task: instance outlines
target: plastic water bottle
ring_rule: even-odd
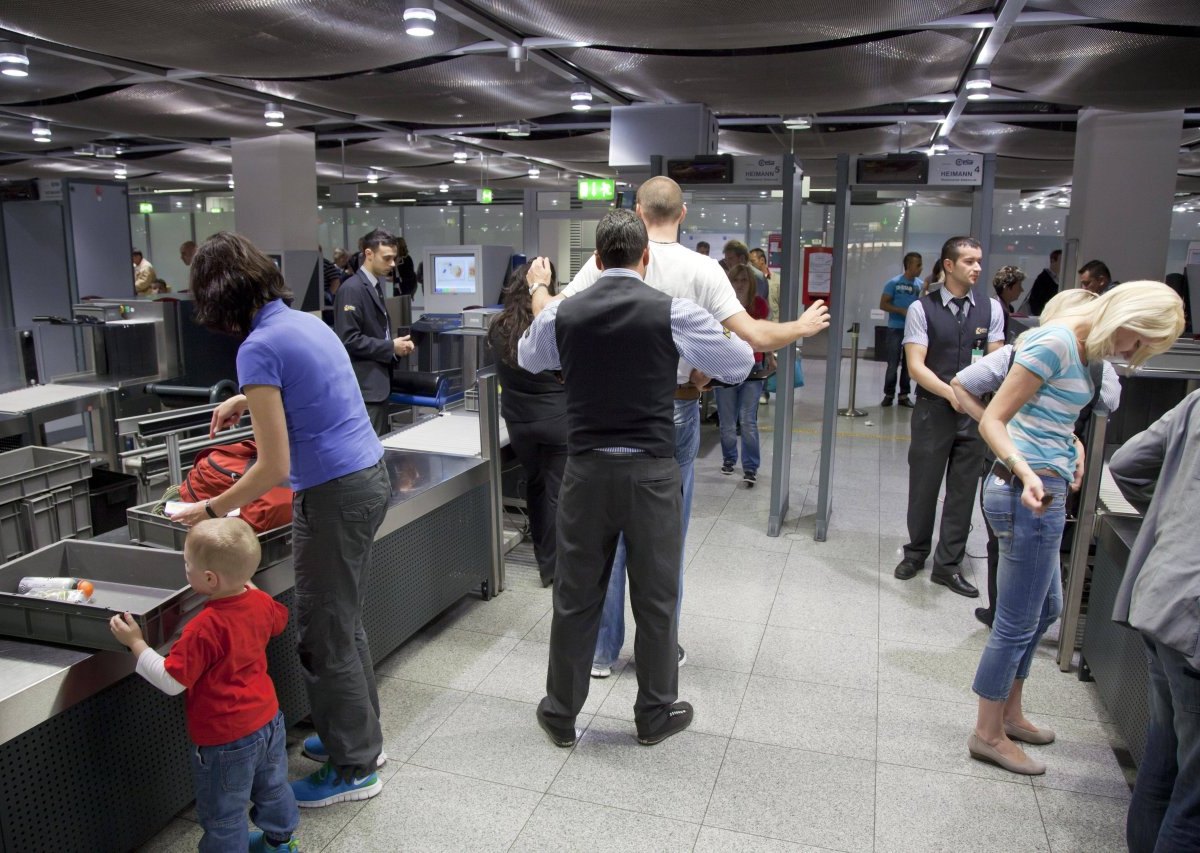
[[[85,600],[91,598],[94,592],[94,586],[92,582],[78,578],[68,577],[39,577],[32,576],[21,578],[18,584],[17,593],[23,595],[33,595],[41,592],[60,591],[79,591]]]
[[[63,589],[39,589],[24,593],[25,597],[66,602],[67,603],[91,603],[91,596],[82,589],[67,590]],[[92,584],[88,584],[89,589]]]

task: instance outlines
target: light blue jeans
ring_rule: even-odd
[[[617,659],[624,640],[624,608],[626,577],[626,549],[623,535],[618,541],[603,610],[593,663],[597,666],[612,666]],[[674,407],[675,441],[675,457],[680,469],[682,497],[681,522],[681,542],[685,545],[694,488],[694,462],[699,449],[700,433],[699,404],[697,400],[675,400]],[[676,620],[678,621],[682,599],[684,562],[681,549],[679,564],[679,597],[676,607]]]
[[[715,392],[720,429],[720,434],[723,462],[729,465],[736,464],[738,457],[738,443],[737,426],[740,421],[743,472],[756,473],[760,463],[760,448],[758,424],[758,405],[764,384],[763,380],[749,380],[731,388],[717,387]]]
[[[1065,500],[1069,485],[1061,477],[1042,477],[1043,487],[1051,502],[1041,515],[1034,514],[1020,502],[1022,485],[1018,479],[1009,484],[988,473],[984,493],[984,513],[999,542],[996,610],[992,630],[978,666],[972,689],[982,698],[993,701],[1007,701],[1014,680],[1027,678],[1039,639],[1057,619],[1062,609],[1060,547],[1065,521]]]

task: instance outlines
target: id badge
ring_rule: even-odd
[[[971,364],[974,364],[981,360],[984,356],[984,351],[980,348],[973,348],[971,352]]]

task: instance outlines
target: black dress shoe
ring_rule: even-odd
[[[898,405],[902,407],[913,409],[915,405],[907,395],[903,395],[898,398]]]
[[[960,572],[949,576],[940,576],[935,574],[931,576],[931,582],[945,586],[957,594],[970,598],[977,598],[979,595],[978,589],[965,579],[965,578]]]
[[[541,578],[541,583],[543,588],[550,587],[553,583],[555,577],[552,576],[548,578]]]
[[[974,612],[975,618],[990,629],[992,628],[994,617],[994,611],[987,608],[976,608]]]
[[[905,558],[895,568],[894,575],[897,579],[906,580],[913,578],[924,566],[923,562],[919,562],[909,558]]]
[[[538,723],[557,747],[568,748],[574,746],[576,742],[576,732],[574,726],[566,727],[548,720],[543,716],[540,706],[536,713]]]
[[[653,745],[661,742],[671,736],[686,729],[690,724],[693,718],[693,709],[689,702],[681,701],[675,703],[669,707],[664,721],[656,729],[644,731],[639,729],[637,737],[638,742],[643,745]]]

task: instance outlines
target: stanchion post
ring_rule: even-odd
[[[839,416],[854,418],[866,416],[866,412],[856,408],[856,392],[859,332],[859,323],[854,322],[849,330],[851,347],[851,361],[849,387],[848,407],[838,410]]]

